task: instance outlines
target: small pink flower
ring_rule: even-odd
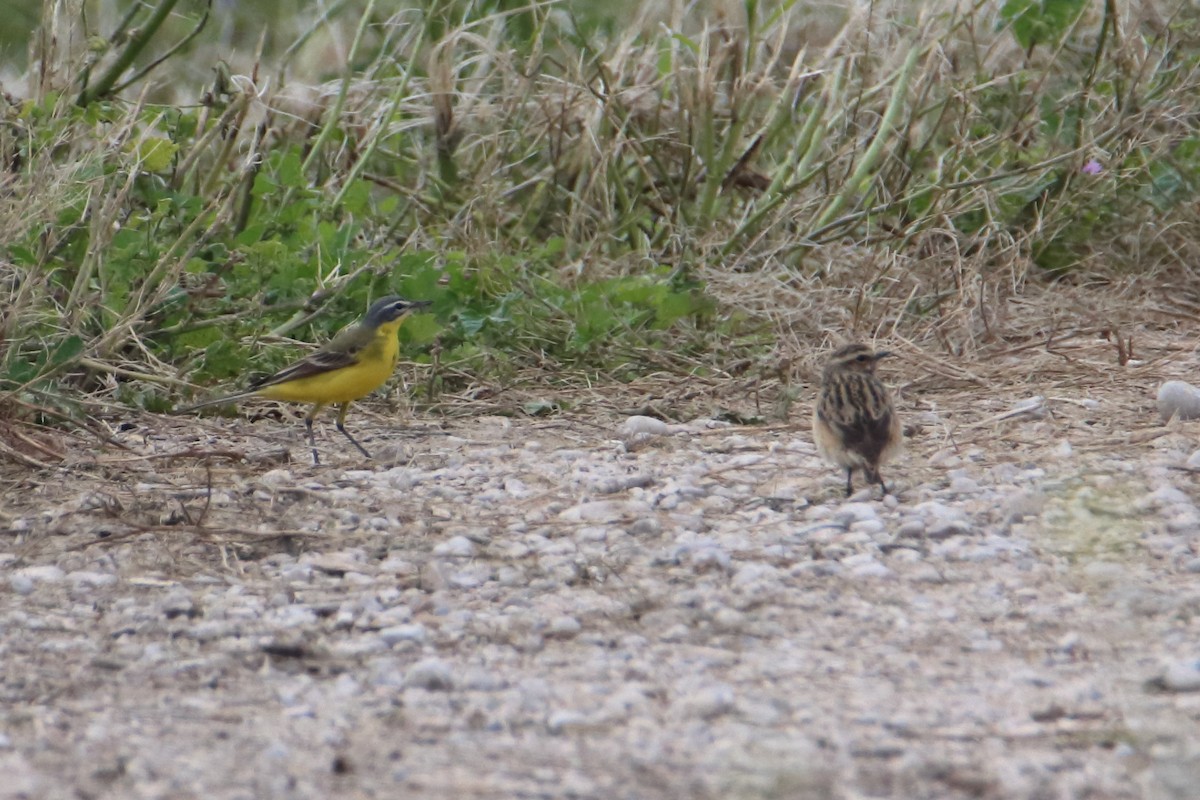
[[[1081,172],[1088,175],[1095,175],[1100,174],[1103,170],[1102,164],[1095,159],[1091,159],[1085,163],[1081,169]]]

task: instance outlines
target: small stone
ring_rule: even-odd
[[[795,564],[789,570],[789,574],[795,577],[813,576],[820,578],[835,576],[843,573],[844,567],[835,561],[827,560],[818,560],[816,561],[806,561]]]
[[[1182,693],[1200,691],[1200,661],[1194,660],[1186,661],[1173,661],[1166,664],[1161,674],[1147,681],[1147,688],[1153,690]]]
[[[752,562],[745,564],[738,569],[731,580],[731,585],[737,588],[742,588],[762,582],[776,582],[779,578],[779,569],[769,564]]]
[[[381,640],[390,647],[402,642],[423,643],[426,639],[426,628],[420,624],[400,624],[381,629],[378,634]]]
[[[449,586],[460,589],[474,589],[486,582],[490,576],[487,571],[461,571],[453,574],[449,580]]]
[[[453,536],[452,538],[440,543],[433,548],[433,554],[437,556],[457,558],[471,558],[475,553],[475,545],[471,540],[464,536]]]
[[[1041,492],[1021,489],[1010,493],[1004,500],[1001,505],[1003,516],[1006,522],[1018,522],[1028,518],[1041,516],[1045,503],[1045,497]]]
[[[16,593],[23,596],[27,596],[33,592],[35,588],[35,581],[27,575],[16,573],[10,576],[9,581],[10,588]]]
[[[295,487],[297,482],[295,477],[290,470],[284,469],[274,469],[262,474],[257,480],[261,485],[271,489],[290,487]]]
[[[560,710],[550,714],[547,720],[547,730],[554,735],[561,735],[565,733],[584,731],[588,726],[588,719],[584,714],[573,710]]]
[[[62,581],[65,577],[66,573],[59,567],[51,565],[39,565],[21,568],[14,573],[14,576],[22,576],[35,583],[56,583]]]
[[[892,570],[877,560],[872,553],[859,553],[842,559],[842,564],[848,569],[851,576],[861,578],[876,578],[889,577],[893,575]]]
[[[1162,486],[1138,499],[1135,504],[1136,509],[1143,511],[1158,508],[1163,508],[1173,506],[1190,506],[1191,502],[1189,497],[1179,489],[1169,486]]]
[[[393,627],[406,624],[410,622],[412,618],[412,609],[405,605],[396,605],[384,608],[374,615],[372,621],[377,627],[382,628]]]
[[[1195,509],[1189,508],[1169,517],[1166,521],[1166,527],[1167,531],[1173,534],[1186,534],[1191,535],[1195,533],[1200,526],[1200,516]]]
[[[977,492],[980,489],[978,481],[964,474],[952,475],[950,480],[949,489],[952,493],[959,494],[969,494]]]
[[[694,572],[721,571],[729,571],[731,560],[730,555],[718,546],[704,546],[691,551],[691,564]]]
[[[559,514],[559,519],[568,522],[616,522],[634,516],[642,517],[650,510],[643,503],[631,501],[606,500],[581,503],[566,509]]]
[[[1100,584],[1111,584],[1120,581],[1127,574],[1124,566],[1118,563],[1106,561],[1091,561],[1084,565],[1083,573],[1087,578]]]
[[[117,576],[112,574],[81,570],[77,570],[69,573],[65,576],[67,580],[77,587],[84,587],[93,588],[112,585],[117,583]]]
[[[378,564],[377,568],[380,573],[405,576],[413,575],[419,571],[417,566],[411,561],[402,557],[394,555],[390,555]]]
[[[637,415],[627,418],[618,430],[619,437],[626,440],[639,435],[662,436],[671,433],[672,429],[666,422],[652,417]]]
[[[708,720],[732,712],[735,708],[736,696],[732,687],[723,683],[704,687],[688,695],[681,704],[686,713],[690,716]]]
[[[632,536],[650,536],[660,534],[662,527],[658,520],[652,517],[644,517],[634,522],[626,529],[628,534]]]
[[[1184,420],[1200,418],[1200,390],[1186,382],[1173,380],[1165,383],[1160,387],[1157,397],[1157,407],[1161,420],[1165,422],[1175,417]]]
[[[833,514],[833,520],[846,527],[854,523],[878,518],[878,513],[872,503],[862,502],[847,502],[838,507]]]
[[[497,570],[496,579],[499,584],[504,587],[509,588],[527,585],[528,579],[524,570],[509,566],[502,566]]]
[[[420,661],[410,667],[405,676],[405,686],[433,691],[450,691],[454,685],[452,673],[449,666],[441,660],[432,658]]]
[[[932,523],[927,527],[925,533],[926,537],[932,540],[943,540],[955,536],[970,534],[971,528],[967,522],[960,520],[940,520]]]
[[[310,564],[294,564],[287,567],[280,572],[280,578],[289,583],[306,583],[312,580],[315,570]]]
[[[1011,419],[1015,418],[1036,420],[1045,418],[1047,411],[1044,396],[1033,396],[1019,402],[1009,410],[997,416],[995,420]]]
[[[930,564],[922,563],[917,566],[907,573],[907,577],[910,581],[921,583],[940,584],[946,582],[946,578],[942,571],[936,567]]]
[[[966,515],[959,509],[949,506],[937,501],[926,501],[915,506],[913,510],[924,518],[936,520],[953,519],[963,519]]]
[[[609,534],[610,528],[603,526],[587,526],[577,530],[573,537],[576,541],[588,543],[602,543],[607,541]]]
[[[0,793],[0,797],[7,799],[45,797],[68,794],[49,778],[52,773],[39,770],[25,756],[18,752],[0,754],[0,774],[4,775],[4,785]]]
[[[729,632],[736,632],[740,631],[744,628],[746,621],[746,615],[734,609],[726,607],[722,607],[714,615],[712,621],[715,628],[722,631]]]
[[[562,615],[553,619],[546,627],[545,634],[548,637],[563,639],[572,638],[580,633],[582,629],[581,623],[574,617],[566,615]]]
[[[1196,450],[1190,455],[1185,464],[1187,468],[1194,470],[1200,470],[1200,450]]]
[[[419,574],[419,584],[422,589],[428,592],[435,592],[447,588],[449,581],[445,569],[440,562],[431,559],[421,567]]]
[[[855,521],[850,526],[850,532],[863,534],[869,537],[875,536],[883,532],[886,528],[884,522],[877,518]]]
[[[951,468],[963,462],[956,449],[947,448],[933,453],[929,458],[929,462],[930,466],[946,468]]]
[[[590,488],[598,494],[614,494],[632,489],[649,487],[655,483],[655,476],[648,474],[636,474],[617,477],[613,477],[602,479],[594,483]]]

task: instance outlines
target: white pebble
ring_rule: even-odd
[[[418,662],[409,668],[405,676],[405,686],[424,689],[430,691],[450,691],[454,685],[452,673],[449,666],[441,660],[430,658]]]
[[[18,574],[12,574],[9,579],[10,588],[16,593],[23,596],[27,596],[33,592],[35,588],[35,581],[26,575]]]
[[[56,583],[61,581],[65,578],[65,573],[61,568],[51,565],[39,565],[25,567],[18,570],[13,574],[17,576],[22,576],[36,583]]]
[[[583,714],[573,710],[559,710],[549,715],[546,723],[548,731],[552,734],[557,735],[585,730],[588,726],[588,718]]]
[[[274,469],[262,474],[257,481],[263,486],[270,488],[294,487],[296,483],[295,477],[290,470],[284,469]]]
[[[852,523],[878,518],[878,513],[872,503],[864,502],[847,502],[838,507],[833,514],[833,519],[840,524],[848,527]]]
[[[97,587],[113,585],[118,581],[116,575],[91,571],[77,570],[67,574],[66,579],[78,587]]]
[[[619,438],[628,439],[638,435],[661,436],[669,434],[671,430],[671,426],[661,420],[651,417],[639,415],[628,417],[618,430]]]
[[[950,491],[957,494],[967,494],[979,491],[979,485],[978,481],[964,475],[959,475],[951,478],[949,486]]]
[[[545,632],[545,636],[563,639],[571,638],[579,634],[582,629],[580,622],[575,618],[567,615],[563,615],[552,619],[547,626]]]
[[[1151,680],[1151,684],[1160,689],[1173,692],[1191,692],[1200,691],[1200,662],[1193,660],[1187,661],[1173,661],[1166,664],[1161,675]]]
[[[1083,566],[1083,574],[1092,581],[1103,584],[1109,584],[1117,582],[1127,575],[1126,567],[1118,563],[1107,561],[1092,561]]]
[[[691,564],[694,571],[701,572],[712,570],[723,571],[729,571],[731,560],[730,555],[718,546],[704,546],[691,551]]]
[[[779,570],[770,564],[751,562],[740,567],[731,579],[731,585],[735,587],[743,587],[765,581],[773,582],[779,579]]]
[[[408,642],[423,643],[426,639],[426,628],[420,624],[402,624],[383,628],[378,634],[381,640],[390,647],[401,642]]]
[[[437,545],[433,549],[433,554],[437,556],[460,558],[468,558],[474,555],[475,551],[475,547],[474,543],[464,536],[455,536]]]
[[[651,510],[643,503],[634,501],[608,500],[600,500],[581,503],[566,509],[559,514],[559,519],[568,522],[614,522],[634,516],[643,516]]]
[[[855,521],[850,526],[850,531],[854,533],[859,533],[868,536],[874,536],[884,531],[886,527],[883,521],[877,518]]]
[[[1160,387],[1157,397],[1157,406],[1160,417],[1164,422],[1174,417],[1184,420],[1200,418],[1200,390],[1186,382],[1173,380],[1165,383]]]
[[[735,707],[736,696],[732,687],[724,683],[711,685],[689,693],[680,704],[688,716],[696,717],[707,720],[732,712]]]

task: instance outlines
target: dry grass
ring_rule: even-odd
[[[89,57],[88,39],[60,3],[46,3],[43,24],[55,32],[0,124],[0,149],[6,161],[0,237],[22,249],[0,259],[2,363],[0,397],[10,417],[37,418],[36,406],[95,399],[125,405],[133,386],[159,397],[182,386],[203,359],[162,343],[163,308],[184,299],[186,310],[167,325],[173,333],[203,324],[216,302],[233,320],[258,304],[268,277],[234,279],[257,214],[263,238],[298,223],[281,215],[295,202],[312,202],[313,238],[295,250],[324,252],[317,222],[354,220],[354,246],[327,258],[296,292],[294,326],[331,297],[363,291],[362,281],[405,252],[460,253],[480,309],[517,294],[513,334],[437,356],[425,401],[435,413],[470,413],[478,403],[546,401],[565,407],[646,405],[676,382],[708,386],[693,396],[751,391],[760,410],[812,376],[824,348],[848,337],[888,340],[938,375],[911,382],[994,387],[1028,380],[1029,355],[1085,338],[1139,351],[1149,329],[1185,325],[1197,315],[1193,143],[1198,49],[1185,5],[1092,8],[1056,43],[1023,48],[988,2],[914,11],[910,3],[878,3],[859,9],[766,9],[748,22],[744,5],[667,3],[639,13],[624,26],[576,29],[565,5],[538,6],[533,35],[515,41],[509,14],[447,16],[437,30],[416,9],[289,19],[271,34],[291,48],[237,48],[216,81],[198,78],[228,42],[207,33],[108,102],[99,118],[74,112],[70,89],[121,57],[121,46]],[[615,298],[613,333],[578,356],[564,346],[582,324],[564,298],[605,281],[636,281],[649,275],[675,286],[698,286],[719,304],[714,314],[694,312],[667,330],[651,332]],[[270,198],[251,192],[262,176],[281,178],[275,156],[290,149],[302,154],[301,182]],[[120,231],[158,237],[132,277],[119,273]],[[144,193],[149,182],[196,205],[158,220]],[[18,369],[77,336],[79,354]],[[159,138],[179,147],[167,170],[149,166]],[[374,189],[363,211],[346,210],[364,180]],[[181,111],[195,115],[195,131],[185,136],[172,120]],[[591,394],[619,377],[629,392]],[[355,64],[327,83],[327,64]],[[547,240],[562,242],[553,256],[536,256]]]

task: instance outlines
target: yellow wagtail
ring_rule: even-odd
[[[313,432],[313,419],[328,404],[340,404],[336,427],[368,459],[371,454],[345,429],[345,419],[350,403],[368,394],[383,384],[394,371],[399,349],[396,333],[405,318],[413,311],[431,305],[431,301],[409,301],[397,296],[389,296],[374,302],[360,322],[345,330],[316,352],[293,363],[271,376],[255,381],[247,391],[206,401],[180,410],[175,413],[185,413],[202,408],[252,397],[313,404],[304,420],[315,465],[320,463]]]

